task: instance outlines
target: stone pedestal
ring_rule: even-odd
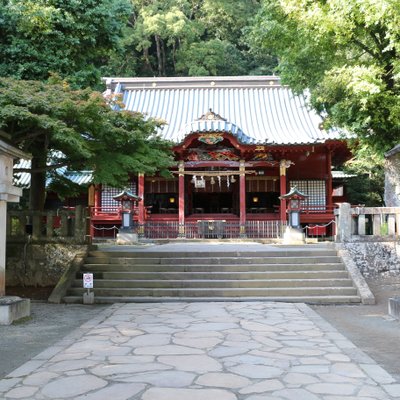
[[[305,236],[302,230],[290,227],[287,227],[283,236],[283,244],[304,244],[305,242]]]
[[[21,318],[28,317],[30,314],[30,300],[21,298],[16,296],[5,296],[0,298],[0,325],[9,325],[13,322]]]
[[[7,205],[5,201],[0,200],[0,226],[2,227],[0,230],[0,298],[5,295],[5,280],[6,258],[6,231],[5,227],[7,226],[6,221],[7,217],[7,213],[6,209]]]
[[[389,298],[388,303],[388,309],[389,315],[397,319],[400,319],[400,297],[396,297],[392,298]]]
[[[116,243],[119,245],[124,245],[137,244],[138,242],[138,237],[137,233],[125,232],[121,232],[117,234],[117,238]]]
[[[341,203],[339,206],[339,212],[337,220],[336,238],[336,242],[346,242],[350,241],[352,233],[352,226],[351,205],[348,203]]]
[[[94,292],[85,292],[83,295],[83,304],[94,304]]]

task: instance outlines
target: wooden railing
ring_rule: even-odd
[[[7,216],[7,239],[13,241],[24,241],[28,240],[37,241],[65,241],[77,243],[87,243],[88,237],[87,210],[81,206],[77,206],[74,208],[65,208],[40,212],[34,211],[8,211]]]
[[[334,211],[337,207],[337,206],[317,205],[312,205],[308,206],[304,204],[301,208],[301,213],[304,214],[329,214],[333,215]]]
[[[186,222],[181,230],[178,221],[155,222],[151,221],[146,222],[142,227],[138,227],[139,237],[151,239],[175,239],[181,236],[190,239],[232,239],[239,238],[243,236],[250,238],[269,238],[273,239],[282,237],[286,222],[278,221],[247,221],[243,233],[241,233],[240,225],[239,221],[217,220],[202,220],[195,222]]]
[[[90,213],[91,219],[100,220],[112,220],[112,219],[116,220],[121,219],[121,214],[122,208],[117,206],[118,207],[112,206],[103,206],[99,207],[90,207]],[[132,212],[133,216],[137,218],[139,211],[138,207],[133,207]],[[145,218],[151,213],[151,206],[145,206]]]
[[[120,218],[120,215],[121,207],[110,206],[108,207],[91,207],[90,210],[90,215],[92,219],[95,218],[107,217]]]

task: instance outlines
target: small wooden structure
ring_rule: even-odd
[[[121,230],[130,231],[134,228],[133,227],[134,205],[138,203],[142,199],[126,189],[117,195],[112,198],[121,204],[121,208],[120,209],[122,225],[121,226]]]
[[[287,211],[289,218],[289,226],[293,228],[300,228],[300,220],[301,206],[301,202],[305,200],[308,196],[298,190],[296,186],[291,188],[287,194],[280,196],[281,201],[283,199],[288,202]]]

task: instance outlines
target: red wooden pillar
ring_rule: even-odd
[[[332,152],[328,147],[326,155],[326,174],[327,172],[326,189],[327,193],[326,194],[326,200],[327,208],[328,208],[327,212],[333,212],[333,200],[332,196],[333,192],[332,173],[331,168],[332,170]],[[328,227],[329,232],[333,235],[337,234],[335,230],[337,225],[333,224],[332,228]]]
[[[280,196],[286,195],[287,191],[286,170],[288,166],[287,167],[288,163],[287,160],[283,159],[280,162]],[[286,213],[286,200],[281,198],[280,203],[280,220],[285,222],[287,218]]]
[[[144,174],[139,172],[138,177],[138,195],[141,199],[138,203],[138,232],[139,236],[144,234],[145,212],[144,191],[145,183]]]
[[[94,190],[94,207],[96,208],[100,208],[101,206],[101,198],[102,186],[100,185],[95,185]]]
[[[91,211],[90,215],[93,216],[97,214],[100,210],[101,204],[101,200],[102,186],[100,185],[94,185],[93,190],[93,209],[91,206]],[[92,220],[90,220],[90,224],[89,233],[92,239],[95,235],[95,228],[94,224]]]
[[[331,169],[332,163],[332,153],[330,149],[327,149],[326,160],[327,177],[326,186],[326,192],[327,190],[326,197],[326,202],[328,207],[332,207],[333,206],[332,195],[333,188],[332,181],[332,173]]]
[[[246,226],[245,228],[246,220],[246,193],[245,166],[245,162],[244,160],[240,160],[239,169],[239,192],[240,214],[240,237],[245,237],[246,235]]]
[[[182,160],[179,164],[178,185],[179,196],[178,205],[179,209],[178,209],[179,231],[179,237],[185,237],[185,182],[184,167],[184,163]]]

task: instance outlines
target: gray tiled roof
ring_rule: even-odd
[[[177,143],[181,142],[186,135],[195,131],[224,131],[232,133],[243,143],[282,144],[309,144],[340,138],[339,132],[333,130],[328,132],[321,129],[322,118],[309,108],[304,96],[294,95],[289,88],[280,84],[279,78],[272,76],[248,76],[246,77],[204,77],[182,78],[105,78],[108,94],[121,93],[125,109],[143,113],[149,116],[167,121],[161,132],[164,138]],[[214,128],[208,121],[198,121],[209,109],[223,117],[226,121],[218,121]]]
[[[68,171],[66,167],[62,167],[57,169],[57,173],[61,176],[63,176],[68,179],[74,183],[81,185],[92,183],[91,182],[93,178],[91,171]],[[26,172],[18,172],[14,174],[14,185],[24,188],[30,188],[30,174]],[[31,165],[31,162],[27,160],[20,160],[13,168],[29,169]],[[50,185],[50,180],[47,180],[46,185]]]

